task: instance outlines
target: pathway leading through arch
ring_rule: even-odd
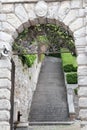
[[[64,83],[64,79],[62,70],[61,59],[52,57],[45,57],[45,59],[42,66],[36,91],[35,92],[33,99],[29,116],[29,121],[32,122],[47,122],[64,121],[68,121],[68,110],[66,96],[66,92]]]

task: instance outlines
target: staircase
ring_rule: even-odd
[[[43,63],[40,74],[39,79],[36,90],[34,94],[33,99],[29,116],[29,122],[48,122],[69,121],[68,108],[66,97],[66,92],[64,80],[63,73],[62,69],[61,60],[60,58],[49,57],[45,57],[44,63]]]
[[[82,128],[82,129],[80,127],[80,122],[74,122],[73,124],[69,125],[35,125],[25,126],[27,127],[20,125],[22,126],[17,126],[19,127],[13,130],[15,130],[87,130],[87,126],[86,129]]]

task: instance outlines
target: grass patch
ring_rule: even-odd
[[[63,66],[70,64],[71,64],[75,67],[77,67],[76,56],[73,56],[71,53],[61,53],[62,62]],[[63,48],[62,51],[63,52]]]

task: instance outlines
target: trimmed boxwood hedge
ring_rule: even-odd
[[[68,84],[77,84],[77,73],[67,73],[66,75],[66,79]]]
[[[66,64],[68,65],[64,65],[64,66],[63,69],[64,67],[64,72],[77,72],[77,67],[75,67],[71,64]]]

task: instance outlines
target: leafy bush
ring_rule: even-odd
[[[77,67],[75,67],[71,64],[68,64],[64,66],[64,72],[77,72]]]
[[[72,72],[73,66],[72,64],[68,64],[64,66],[64,72]]]
[[[25,63],[28,67],[31,67],[33,65],[36,58],[36,55],[24,55],[20,56],[20,57],[24,66]]]
[[[74,67],[73,65],[72,72],[77,72],[77,67]]]
[[[77,73],[67,73],[66,75],[66,79],[68,84],[77,84]]]

